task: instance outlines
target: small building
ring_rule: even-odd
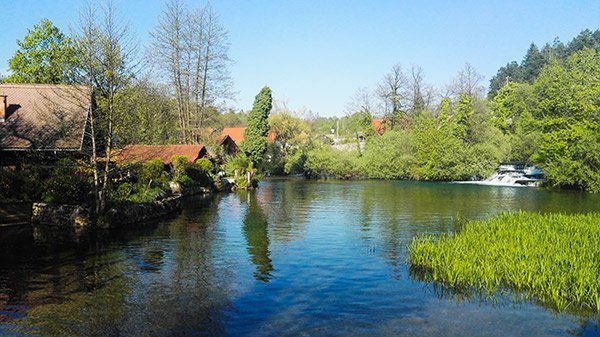
[[[371,125],[373,129],[377,134],[382,135],[385,131],[385,120],[383,119],[372,119],[371,124]]]
[[[244,138],[245,127],[225,127],[222,131],[219,137],[218,144],[223,147],[226,154],[233,154],[238,152],[240,148],[241,143],[243,142]],[[276,133],[274,130],[270,130],[267,136],[267,142],[270,144],[274,143],[276,139]]]
[[[88,145],[86,134],[86,130],[92,107],[92,99],[91,88],[84,86],[45,84],[0,84],[0,165],[17,165],[25,159],[33,159],[39,162],[51,162],[66,156],[82,155]]]
[[[116,149],[111,152],[111,161],[115,162],[119,164],[126,163],[136,163],[145,162],[154,159],[159,159],[166,165],[170,165],[172,156],[179,155],[185,156],[189,162],[194,162],[198,159],[206,157],[207,153],[205,146],[201,145],[126,145],[119,149]]]
[[[223,139],[227,136],[234,142],[239,147],[244,138],[245,127],[224,127],[220,135],[220,138]]]
[[[233,139],[229,135],[225,135],[219,140],[218,141],[218,146],[219,146],[224,149],[223,150],[226,155],[232,155],[236,153],[240,150],[239,147]]]

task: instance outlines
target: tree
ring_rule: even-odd
[[[248,116],[248,124],[244,134],[244,139],[241,145],[242,149],[255,166],[259,165],[263,159],[267,149],[267,136],[269,132],[269,125],[268,120],[272,107],[272,92],[270,88],[265,85],[257,95],[254,102],[253,107]]]
[[[272,171],[279,171],[287,174],[301,172],[305,153],[310,143],[310,127],[307,121],[294,116],[287,110],[282,111],[269,117],[269,122],[271,129],[276,135],[274,144],[269,146],[272,164],[279,166],[273,168]]]
[[[155,63],[163,70],[162,75],[170,85],[172,91],[176,101],[180,134],[180,141],[186,143],[198,143],[201,139],[201,129],[214,120],[220,100],[225,100],[231,98],[231,79],[229,75],[228,66],[230,62],[228,55],[229,42],[227,32],[210,6],[189,10],[181,0],[169,0],[158,25],[152,35],[152,41],[151,56]]]
[[[475,113],[473,102],[472,98],[465,94],[460,94],[459,99],[454,108],[454,132],[457,137],[465,142],[469,142],[472,138],[472,129],[473,125],[472,118]]]
[[[22,41],[18,40],[16,44],[20,47],[9,61],[9,69],[12,74],[4,80],[11,83],[62,83],[69,82],[69,72],[76,63],[76,56],[71,39],[67,37],[48,19],[43,19],[30,30]]]
[[[371,93],[368,88],[359,88],[350,99],[350,100],[346,105],[346,112],[351,113],[359,111],[363,111],[371,114],[374,112],[373,105],[373,98]]]
[[[521,64],[523,80],[527,82],[532,83],[538,75],[543,66],[546,64],[547,58],[544,54],[540,52],[537,46],[533,42],[529,48]]]
[[[136,80],[121,91],[118,95],[115,120],[115,137],[118,143],[123,144],[164,144],[175,143],[178,137],[176,119],[173,103],[164,85],[160,85],[151,81],[147,76]]]
[[[95,212],[99,214],[105,210],[107,201],[110,177],[110,167],[111,151],[113,147],[114,123],[121,93],[128,85],[134,74],[136,49],[127,27],[118,21],[116,10],[112,2],[108,1],[103,3],[100,11],[90,5],[81,15],[79,31],[75,36],[76,50],[80,60],[75,79],[78,83],[92,89],[97,103],[90,115],[90,137],[91,143],[90,164],[94,178]],[[97,12],[103,13],[101,17],[97,17]]]
[[[484,77],[469,63],[467,62],[461,70],[460,70],[450,86],[450,92],[457,96],[461,95],[465,95],[471,98],[475,98],[479,97],[482,93],[484,89],[481,83]]]
[[[570,56],[564,67],[554,60],[543,68],[533,86],[537,102],[534,116],[541,120],[541,133],[538,148],[531,158],[543,169],[550,184],[555,186],[577,188],[596,192],[600,192],[600,151],[600,100],[600,52],[585,48]]]
[[[432,94],[432,89],[424,84],[424,73],[423,69],[419,66],[413,65],[411,68],[411,74],[409,86],[411,92],[409,108],[410,112],[414,115],[423,111],[427,109],[430,103]]]
[[[490,84],[489,89],[488,98],[492,99],[495,96],[499,89],[510,82],[523,82],[520,65],[515,61],[506,64],[506,66],[502,67],[498,70],[496,75],[490,80]]]
[[[393,129],[404,115],[402,103],[406,96],[408,81],[400,65],[396,63],[388,74],[386,74],[381,82],[377,87],[376,94],[379,98],[381,103],[381,109],[385,118],[389,123],[391,129]]]

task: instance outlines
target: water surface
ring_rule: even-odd
[[[489,300],[470,294],[455,294],[435,285],[411,277],[407,264],[407,246],[414,235],[421,233],[436,234],[453,231],[456,218],[486,218],[503,211],[577,212],[600,211],[600,196],[573,192],[555,192],[538,189],[430,183],[373,181],[316,182],[299,179],[274,179],[261,183],[260,190],[189,199],[182,213],[171,218],[109,235],[76,248],[62,249],[21,244],[0,248],[0,335],[15,336],[38,334],[50,336],[204,336],[211,335],[252,336],[314,335],[352,336],[594,336],[600,334],[600,325],[594,315],[583,313],[558,313],[508,291]]]

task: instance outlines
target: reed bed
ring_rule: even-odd
[[[444,235],[440,237],[428,236],[419,236],[413,239],[409,248],[410,266],[423,272],[426,278],[452,288],[470,287],[480,291],[495,292],[499,287],[504,286],[526,291],[543,302],[560,310],[571,309],[577,310],[581,309],[594,311],[600,315],[600,213],[578,214],[573,215],[559,214],[544,214],[520,212],[502,214],[486,221],[474,221],[466,223],[456,234]]]

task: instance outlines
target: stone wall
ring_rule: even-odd
[[[88,207],[80,205],[53,205],[42,203],[33,204],[31,221],[33,226],[35,240],[39,242],[57,243],[66,242],[77,242],[93,228],[103,229],[120,228],[127,225],[143,222],[162,217],[177,211],[181,208],[181,198],[187,196],[212,193],[212,189],[205,187],[182,187],[176,183],[171,183],[172,196],[149,203],[140,204],[132,203],[123,203],[108,210],[106,214],[98,219],[91,219],[92,212]],[[231,186],[227,181],[224,190],[231,190]]]
[[[112,228],[118,228],[122,226],[139,222],[142,222],[167,215],[181,209],[181,196],[174,196],[158,200],[152,203],[142,204],[122,204],[109,210],[104,221],[98,221],[98,227],[103,229]]]
[[[39,242],[78,242],[81,237],[91,228],[92,224],[90,217],[91,212],[87,207],[79,205],[51,205],[43,203],[34,203],[32,207],[32,216],[31,221],[33,228],[34,239]]]

